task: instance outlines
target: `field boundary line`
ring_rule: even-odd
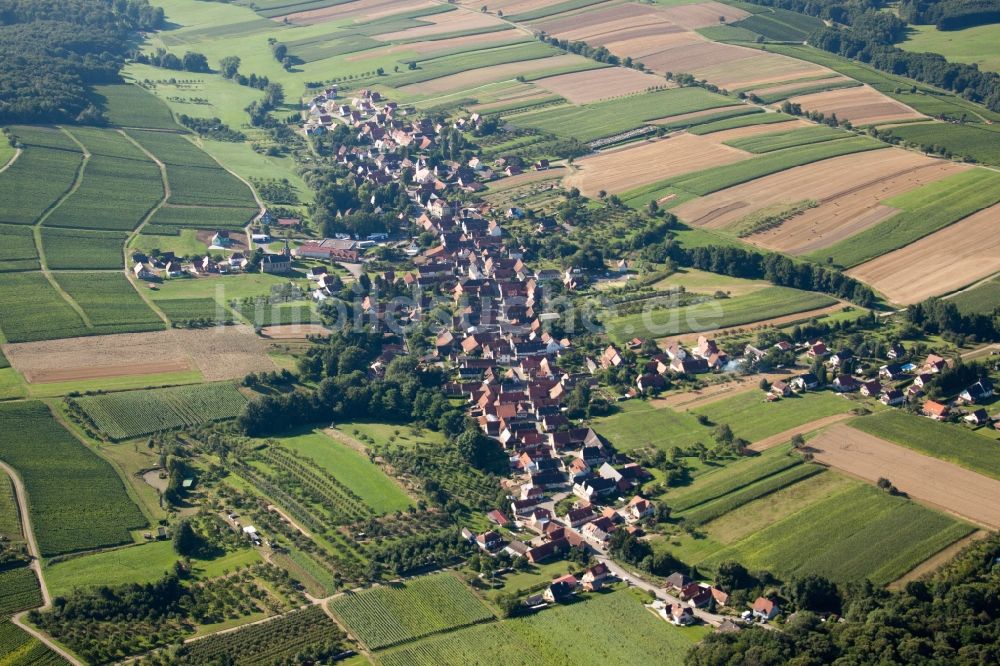
[[[0,461],[0,467],[11,479],[22,531],[32,558],[29,566],[34,572],[38,580],[43,601],[43,605],[36,609],[44,611],[52,607],[52,600],[45,581],[40,562],[41,556],[35,535],[29,511],[27,494],[24,484],[16,470],[4,461]],[[82,666],[82,662],[61,647],[49,636],[24,622],[23,617],[30,611],[22,611],[11,617],[11,622],[30,635],[41,642],[75,666]]]
[[[8,169],[12,165],[13,165],[23,152],[23,148],[16,148],[14,154],[7,163],[0,167],[0,173],[2,173]]]
[[[748,448],[757,452],[762,452],[780,445],[791,440],[794,435],[799,434],[804,435],[824,427],[855,417],[855,414],[846,411],[845,413],[837,414],[815,420],[765,438],[751,444]]]
[[[126,238],[123,247],[124,264],[126,277],[140,297],[161,319],[169,328],[171,322],[164,312],[139,288],[138,281],[131,268],[129,257],[130,252],[129,247],[131,243],[140,233],[143,228],[151,221],[154,216],[166,203],[170,197],[171,191],[165,164],[154,154],[148,150],[121,128],[117,131],[156,164],[160,172],[164,192],[162,200],[151,208],[145,216]]]
[[[41,229],[45,221],[71,196],[79,189],[85,176],[86,167],[89,162],[91,154],[84,144],[64,127],[59,126],[60,131],[70,138],[81,149],[82,159],[76,173],[73,184],[48,208],[41,215],[33,226],[33,235],[39,259],[40,271],[56,291],[77,313],[86,328],[93,330],[94,326],[80,305],[58,284],[48,266],[43,246]]]

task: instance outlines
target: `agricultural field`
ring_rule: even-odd
[[[94,87],[95,100],[104,111],[111,124],[123,127],[178,130],[183,128],[174,121],[170,109],[153,95],[137,85],[99,85]]]
[[[172,654],[172,663],[183,665],[211,665],[223,660],[234,665],[274,663],[286,659],[293,659],[304,651],[314,654],[325,654],[328,658],[347,649],[346,637],[336,624],[324,613],[321,607],[313,605],[306,609],[294,611],[274,620],[215,635],[184,645]]]
[[[57,270],[83,270],[120,269],[124,268],[123,248],[127,235],[120,232],[111,232],[43,227],[40,231],[47,268]]]
[[[574,108],[558,107],[509,116],[510,122],[518,127],[532,128],[562,136],[572,137],[585,142],[611,136],[628,131],[660,118],[732,105],[732,100],[696,87],[657,91],[629,97],[627,103],[622,100],[611,100],[582,105]]]
[[[233,322],[232,314],[226,306],[211,298],[173,298],[171,299],[158,299],[154,301],[156,305],[168,318],[173,323],[182,323],[192,321],[211,322],[217,325]]]
[[[131,130],[128,134],[165,164],[170,192],[168,203],[175,205],[237,207],[249,207],[255,204],[249,187],[223,168],[210,156],[180,134],[138,130]]]
[[[25,225],[0,225],[0,272],[35,270],[39,268],[39,259],[32,229]]]
[[[967,217],[902,248],[855,267],[848,274],[870,285],[895,303],[910,304],[947,293],[974,283],[1000,270],[1000,234],[995,233],[1000,225],[1000,206],[995,205]],[[910,270],[914,265],[927,267],[916,275]]]
[[[379,662],[385,666],[436,665],[460,666],[476,662],[484,653],[501,663],[541,663],[563,666],[586,663],[599,663],[620,666],[635,664],[662,664],[666,666],[681,666],[688,650],[706,634],[700,627],[678,628],[670,625],[643,608],[642,603],[627,590],[588,595],[575,603],[556,606],[537,614],[522,618],[478,625],[431,637],[379,654]],[[581,636],[600,638],[581,640]]]
[[[811,33],[823,26],[823,22],[818,18],[778,8],[769,8],[732,24],[733,27],[741,28],[751,31],[764,37],[769,40],[779,41],[804,42]]]
[[[665,87],[665,83],[662,79],[630,69],[618,67],[608,67],[602,69],[558,75],[534,80],[534,84],[559,96],[577,105],[594,102],[604,99],[636,94],[655,88]]]
[[[25,342],[88,335],[91,331],[73,308],[41,273],[0,273],[0,328],[8,342]]]
[[[648,312],[612,317],[604,321],[605,327],[611,337],[618,340],[627,340],[634,336],[643,337],[662,338],[681,334],[743,325],[775,317],[823,308],[835,304],[836,300],[826,295],[775,286],[748,295],[730,299],[712,300],[692,305],[652,310]]]
[[[736,437],[740,437],[750,442],[755,442],[800,426],[806,427],[811,422],[848,412],[857,406],[854,402],[838,394],[830,392],[807,393],[783,399],[773,403],[765,403],[763,391],[750,391],[745,393],[718,401],[706,406],[694,409],[694,413],[706,416],[713,424],[728,424]]]
[[[7,476],[6,472],[0,472],[0,536],[11,542],[19,542],[23,540],[18,509],[12,480]]]
[[[726,145],[755,154],[766,153],[776,150],[846,138],[849,134],[842,130],[821,125],[786,131],[780,131],[724,141]]]
[[[881,202],[901,212],[847,239],[806,256],[820,262],[832,259],[832,263],[839,266],[852,267],[918,240],[1000,201],[1000,174],[982,169],[973,169],[934,182]]]
[[[163,322],[139,295],[124,274],[112,272],[75,272],[57,274],[56,279],[61,288],[80,306],[94,333],[124,333],[160,330],[164,328]]]
[[[24,128],[14,127],[12,132],[27,144],[17,161],[0,174],[0,198],[4,203],[0,213],[0,223],[28,225],[34,224],[71,189],[83,158],[78,146],[70,142],[71,148],[50,148],[28,143],[30,138]],[[58,131],[52,130],[59,137],[67,138]],[[39,178],[39,174],[45,174],[45,178]]]
[[[939,423],[929,419],[906,414],[897,410],[889,410],[884,412],[852,420],[850,426],[865,433],[912,449],[928,456],[951,462],[981,474],[1000,479],[1000,451],[994,439],[953,424]]]
[[[5,663],[29,666],[61,666],[67,664],[65,660],[42,643],[6,619],[0,619],[0,662]]]
[[[480,623],[495,619],[493,613],[453,575],[445,573],[411,579],[405,583],[388,584],[362,592],[348,593],[331,601],[329,607],[355,637],[364,643],[369,649],[378,650],[442,631]]]
[[[156,432],[228,419],[236,417],[247,402],[246,397],[231,383],[224,382],[211,384],[112,393],[76,398],[72,400],[95,425],[112,439],[123,440],[138,437]]]
[[[997,276],[970,289],[957,294],[949,300],[955,304],[963,314],[971,314],[975,313],[986,314],[992,313],[995,309],[1000,308],[1000,276]]]
[[[215,229],[242,230],[260,210],[255,208],[235,207],[163,206],[156,211],[147,226],[143,228],[142,235],[178,235],[182,229]]]
[[[908,51],[937,53],[943,56],[950,62],[954,62],[978,65],[981,70],[1000,72],[1000,31],[995,23],[956,30],[941,31],[932,25],[909,25],[906,39],[897,46]]]
[[[41,591],[34,570],[26,566],[17,568],[0,571],[0,613],[0,617],[5,618],[17,612],[42,605]]]
[[[891,127],[891,133],[908,143],[932,148],[936,146],[944,147],[952,154],[961,159],[969,159],[989,165],[1000,165],[1000,149],[998,145],[1000,138],[996,126],[967,124],[936,123],[916,123]]]
[[[412,500],[401,487],[384,473],[381,469],[358,452],[320,430],[305,434],[276,438],[278,444],[310,460],[321,469],[333,475],[377,513],[381,514],[404,510],[413,505]]]
[[[756,113],[706,122],[688,129],[689,134],[704,135],[726,130],[755,125],[783,123],[792,121],[796,118],[787,114],[780,113]]]
[[[726,560],[737,560],[752,569],[767,569],[781,576],[817,573],[839,582],[858,581],[867,578],[878,585],[891,582],[948,545],[970,533],[971,526],[902,498],[894,497],[869,485],[853,482],[842,489],[803,507],[798,511],[719,550],[699,563],[700,567],[711,568]],[[707,528],[711,535],[711,522]]]
[[[147,521],[127,494],[122,481],[112,467],[75,438],[57,422],[45,404],[36,402],[0,403],[0,417],[6,426],[0,435],[0,457],[18,472],[24,482],[28,496],[33,525],[42,555],[50,556],[131,542],[130,531],[144,527]],[[37,449],[43,442],[47,454],[40,458]]]
[[[700,442],[708,442],[711,438],[711,429],[699,424],[694,416],[685,412],[680,412],[667,408],[657,409],[648,402],[642,401],[628,401],[620,405],[619,411],[611,415],[594,419],[591,425],[599,434],[605,437],[619,450],[626,451],[643,448],[654,447],[668,451],[674,447],[685,448]]]
[[[834,116],[841,121],[847,120],[857,127],[894,122],[902,122],[923,119],[925,116],[901,103],[891,99],[873,88],[862,86],[799,95],[789,98],[790,103],[799,104],[805,111],[815,111],[830,117]]]

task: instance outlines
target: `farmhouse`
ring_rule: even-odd
[[[922,408],[922,414],[935,420],[945,420],[950,412],[950,408],[946,405],[932,400],[926,400]]]
[[[753,616],[763,621],[769,621],[775,618],[780,612],[780,606],[774,601],[765,597],[758,597],[754,602],[752,608]]]
[[[970,404],[975,404],[991,398],[994,394],[994,388],[989,379],[983,379],[962,391],[959,397],[964,401]]]

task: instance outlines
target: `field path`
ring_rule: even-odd
[[[138,279],[133,272],[129,254],[129,245],[160,209],[165,205],[171,194],[171,190],[167,174],[166,166],[156,155],[149,151],[137,141],[123,130],[118,131],[123,136],[157,165],[160,171],[164,194],[163,198],[147,214],[127,237],[123,246],[125,275],[141,298],[162,320],[169,327],[171,322],[166,315],[156,304],[140,287]]]
[[[806,449],[814,455],[815,460],[870,482],[886,477],[900,490],[917,500],[994,530],[1000,528],[1000,482],[949,462],[932,457],[854,429],[839,423],[810,440]]]
[[[0,173],[1,173],[8,169],[20,156],[23,152],[23,149],[17,147],[14,154],[7,163],[0,167]]]
[[[47,587],[40,564],[41,558],[40,552],[35,536],[28,507],[27,494],[21,479],[14,469],[4,462],[0,460],[0,467],[12,480],[22,531],[25,537],[32,560],[30,565],[38,579],[43,600],[43,604],[38,610],[46,610],[52,607],[52,600]],[[41,642],[75,666],[82,666],[82,662],[54,642],[50,637],[24,622],[23,617],[30,611],[22,611],[11,618],[11,622]]]
[[[968,536],[953,543],[918,565],[888,586],[890,590],[895,591],[903,589],[908,582],[918,579],[928,574],[932,573],[951,560],[961,551],[976,541],[981,540],[990,533],[985,530],[977,530]]]
[[[782,444],[791,440],[794,435],[799,434],[804,435],[808,433],[840,422],[853,417],[855,414],[847,413],[833,415],[816,420],[757,441],[751,444],[749,448],[755,451],[761,452]]]
[[[277,514],[294,528],[307,538],[312,539],[312,535],[289,515],[276,505],[268,504],[267,509]]]

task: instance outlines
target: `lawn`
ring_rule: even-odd
[[[416,431],[411,427],[404,427],[394,424],[367,422],[355,422],[343,423],[338,424],[337,429],[369,446],[383,446],[390,443],[396,445],[410,448],[420,445],[440,446],[444,444],[445,440],[443,433],[429,430]]]
[[[489,654],[491,662],[515,664],[543,663],[558,666],[597,663],[613,666],[631,666],[635,664],[657,664],[672,666],[683,664],[688,650],[709,632],[703,627],[674,627],[644,608],[636,595],[627,590],[609,591],[587,595],[571,603],[556,606],[527,617],[478,625],[427,638],[380,654],[379,661],[386,666],[462,666],[473,663],[482,663],[482,655]]]
[[[856,406],[853,402],[836,393],[828,392],[807,393],[787,398],[771,403],[765,402],[763,391],[749,391],[711,403],[703,407],[695,409],[693,413],[707,416],[713,424],[728,424],[736,436],[752,442],[808,424],[822,418],[848,412]]]
[[[927,184],[901,195],[885,200],[883,204],[900,209],[900,213],[840,242],[805,256],[814,261],[829,262],[844,267],[852,267],[891,251],[905,246],[1000,201],[1000,173],[984,169],[973,169]]]
[[[609,439],[616,449],[625,451],[640,448],[653,446],[669,451],[672,447],[686,448],[698,442],[709,444],[711,440],[711,430],[699,424],[694,416],[667,408],[656,409],[645,401],[633,400],[620,404],[621,411],[610,416],[594,419],[590,425],[600,434]]]
[[[744,325],[777,317],[826,307],[835,304],[836,300],[826,295],[777,286],[773,286],[746,295],[728,299],[716,299],[692,305],[654,310],[615,317],[609,312],[604,319],[605,328],[611,337],[620,341],[629,339],[635,336],[658,338],[693,332]]]
[[[996,308],[1000,308],[1000,275],[995,277],[967,291],[958,294],[949,300],[955,304],[963,314],[991,314]]]
[[[906,40],[898,45],[902,49],[917,52],[930,52],[942,55],[950,62],[957,62],[969,64],[977,64],[981,70],[1000,72],[1000,25],[990,24],[957,30],[941,31],[933,25],[910,25]]]
[[[1000,445],[997,440],[973,432],[962,426],[936,422],[930,419],[904,413],[898,410],[889,410],[852,420],[849,425],[872,435],[910,448],[930,456],[949,461],[977,472],[1000,479]]]
[[[839,582],[857,582],[866,578],[879,585],[891,582],[948,545],[972,532],[973,527],[903,498],[895,497],[867,484],[856,483],[807,506],[796,513],[746,537],[701,562],[700,567],[711,568],[726,560],[737,560],[751,569],[767,569],[783,577],[815,573]]]
[[[378,467],[356,451],[320,431],[320,430],[295,436],[276,438],[279,444],[312,459],[318,466],[333,475],[358,496],[375,511],[380,514],[403,510],[413,505],[411,498],[401,488]]]
[[[585,142],[613,135],[639,127],[652,120],[692,112],[733,105],[732,99],[712,93],[697,87],[689,87],[650,92],[628,97],[626,104],[621,100],[611,100],[578,106],[563,106],[521,114],[510,115],[507,119],[518,127],[534,128],[561,136],[573,137]]]
[[[155,582],[166,573],[173,571],[174,564],[181,558],[176,552],[171,541],[167,540],[110,550],[68,559],[45,567],[44,575],[51,594],[55,596],[65,596],[77,588],[90,588],[104,586],[116,586],[131,583],[143,584]],[[242,549],[210,560],[192,559],[192,567],[195,577],[205,579],[221,576],[224,569],[233,570],[241,566],[261,561],[259,553],[251,549]]]
[[[36,401],[0,404],[0,419],[6,427],[0,432],[0,457],[18,472],[25,484],[29,500],[33,526],[43,555],[48,556],[131,542],[130,531],[146,526],[146,520],[127,494],[124,484],[110,464],[95,454],[60,425],[45,404]]]

